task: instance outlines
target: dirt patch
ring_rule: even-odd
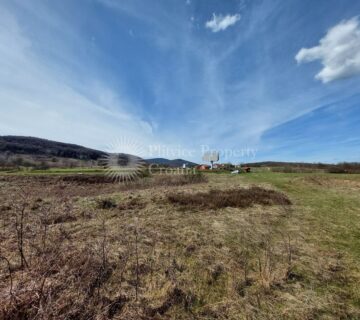
[[[177,193],[171,193],[168,197],[168,201],[172,203],[188,207],[197,207],[215,209],[229,207],[236,207],[245,208],[256,204],[265,205],[290,205],[291,202],[285,194],[279,192],[258,187],[253,187],[246,189],[247,188],[224,190],[212,190],[208,192],[191,194]]]

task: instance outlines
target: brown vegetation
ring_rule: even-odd
[[[110,183],[88,183],[53,177],[21,177],[0,179],[0,194],[4,200],[0,210],[0,319],[8,320],[33,319],[92,319],[282,319],[316,319],[325,315],[327,319],[357,318],[360,314],[356,308],[350,306],[346,290],[353,279],[348,276],[344,258],[334,250],[323,251],[306,241],[313,233],[304,234],[299,230],[300,212],[283,193],[259,187],[239,188],[240,177],[213,175],[208,183],[196,184],[207,181],[204,177],[159,176],[125,185]],[[196,208],[185,214],[183,204]],[[304,183],[296,179],[295,184]]]
[[[250,188],[223,190],[214,190],[204,193],[187,194],[181,193],[172,193],[168,195],[168,199],[171,203],[178,204],[189,207],[199,207],[215,209],[229,207],[234,207],[245,208],[256,204],[265,205],[290,205],[291,203],[287,196],[274,190],[270,190],[254,186]]]
[[[360,162],[344,162],[335,164],[319,163],[292,162],[285,162],[265,161],[267,162],[248,163],[243,166],[247,166],[259,168],[260,167],[271,168],[271,171],[275,172],[292,173],[314,173],[318,172],[339,173],[360,173]]]
[[[124,183],[120,183],[113,180],[106,176],[98,174],[95,175],[85,174],[83,175],[12,175],[0,176],[0,186],[3,185],[4,187],[0,189],[0,196],[4,195],[4,200],[7,194],[11,192],[18,194],[22,187],[35,196],[45,198],[56,194],[60,197],[65,196],[69,197],[84,196],[93,196],[118,192],[128,190],[134,190],[147,189],[157,187],[173,187],[191,184],[203,183],[207,182],[207,178],[201,174],[175,175],[155,175],[150,177],[140,178]]]

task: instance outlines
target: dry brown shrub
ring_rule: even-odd
[[[97,205],[99,209],[108,209],[115,208],[116,206],[116,204],[114,200],[109,198],[105,198],[107,199],[102,199],[98,200]]]
[[[114,266],[110,264],[104,264],[101,258],[92,248],[88,247],[81,249],[71,246],[59,249],[55,248],[38,257],[33,263],[28,270],[18,271],[14,276],[14,286],[11,294],[6,291],[0,292],[0,318],[12,320],[23,319],[92,319],[98,315],[107,313],[109,318],[115,315],[123,306],[127,298],[121,295],[112,300],[99,291],[112,275]]]
[[[211,190],[208,192],[197,193],[193,194],[177,193],[172,193],[168,195],[168,200],[172,203],[190,207],[197,207],[215,209],[229,207],[236,207],[245,208],[256,204],[265,205],[289,205],[292,203],[285,194],[276,191],[253,186],[254,187],[249,188],[222,190]]]

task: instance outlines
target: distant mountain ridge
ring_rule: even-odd
[[[107,154],[105,152],[84,147],[79,145],[60,142],[40,138],[21,136],[0,136],[0,153],[6,153],[24,155],[41,155],[51,157],[56,157],[69,158],[81,160],[96,160]]]
[[[272,167],[289,166],[293,166],[311,168],[326,168],[333,165],[334,164],[322,163],[318,163],[298,162],[294,162],[274,161],[264,161],[262,162],[245,163],[242,165],[246,166],[255,167]]]
[[[148,164],[152,164],[163,165],[171,167],[182,167],[184,163],[188,167],[193,167],[197,165],[197,163],[196,163],[182,159],[177,159],[171,160],[164,158],[154,158],[150,159],[145,159],[145,160]]]
[[[48,158],[55,157],[82,160],[98,160],[104,157],[107,153],[102,151],[89,148],[74,144],[54,141],[40,138],[23,136],[0,136],[0,155],[4,155],[8,154],[14,156],[40,156]],[[145,162],[149,164],[155,164],[173,167],[181,167],[185,163],[189,167],[195,166],[198,164],[182,159],[177,159],[171,160],[163,158],[155,158],[153,159],[146,159]]]

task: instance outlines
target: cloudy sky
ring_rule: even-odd
[[[336,162],[341,161],[360,161],[360,1],[348,0],[296,0],[292,1],[260,0],[177,0],[70,0],[54,1],[0,0],[0,135],[24,135],[80,144],[90,147],[105,150],[109,144],[125,137],[145,145],[160,146],[164,149],[196,150],[185,157],[199,162],[203,145],[218,150],[236,150],[227,157],[234,162],[267,160]],[[253,150],[249,154],[240,150]]]

